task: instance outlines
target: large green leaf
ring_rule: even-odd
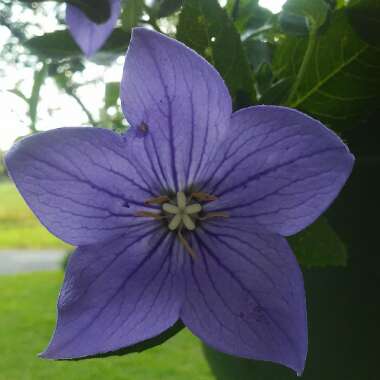
[[[251,104],[255,101],[255,95],[253,83],[253,78],[249,64],[238,33],[228,16],[225,10],[221,8],[217,0],[185,0],[183,8],[181,13],[177,30],[177,38],[184,43],[195,50],[213,64],[225,80],[235,104],[235,108],[239,108],[246,105]]]
[[[227,2],[226,9],[231,16],[238,31],[242,33],[245,32],[251,32],[261,27],[266,23],[267,23],[272,16],[272,13],[267,9],[262,7],[258,5],[258,0],[247,0],[231,1],[231,0]]]
[[[309,24],[313,25],[318,28],[318,27],[322,26],[326,19],[328,13],[329,7],[324,0],[288,0],[285,4],[283,8],[284,12],[292,14],[296,16],[303,16],[308,20]]]
[[[97,1],[89,0],[56,0],[57,2],[62,3],[66,2],[66,3],[74,5],[81,9],[89,18],[95,22],[100,23],[104,23],[109,19],[111,12],[110,5],[108,0],[95,0]],[[20,0],[21,2],[30,3],[34,3],[47,1],[49,0]]]
[[[306,229],[295,235],[288,238],[288,240],[300,264],[306,267],[319,266],[346,266],[347,256],[346,248],[335,232],[330,226],[325,218],[321,217]]]
[[[379,103],[380,93],[380,49],[372,47],[360,39],[350,25],[345,10],[339,10],[333,14],[329,28],[322,34],[316,36],[315,44],[305,68],[304,75],[290,102],[284,102],[289,106],[298,108],[313,115],[337,129],[343,130],[358,119],[367,113],[368,109]],[[286,36],[278,46],[274,60],[274,71],[277,78],[290,77],[296,78],[299,73],[309,39]]]
[[[31,38],[24,45],[34,53],[41,57],[45,58],[58,59],[56,60],[72,57],[82,56],[83,54],[72,38],[68,30],[61,30],[50,33],[47,33],[41,36]],[[130,38],[130,33],[124,31],[120,28],[116,28],[113,32],[105,44],[95,57],[107,55],[116,56],[124,52],[128,46]]]
[[[347,11],[349,12],[350,20],[354,28],[362,39],[370,44],[375,46],[380,47],[379,30],[380,32],[380,0],[351,0],[348,7]]]

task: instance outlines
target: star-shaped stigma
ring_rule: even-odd
[[[172,218],[168,226],[169,230],[174,231],[183,227],[183,226],[190,231],[195,230],[196,226],[194,222],[193,217],[197,217],[198,213],[202,211],[202,206],[198,203],[194,203],[190,204],[191,200],[188,201],[184,192],[178,192],[176,195],[176,205],[172,203],[164,203],[162,207],[163,211],[174,216]]]

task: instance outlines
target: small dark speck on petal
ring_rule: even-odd
[[[264,322],[266,321],[266,317],[264,312],[262,309],[258,304],[252,311],[251,313],[250,313],[253,318],[258,322]]]
[[[123,207],[130,208],[130,205],[126,200],[123,205]]]
[[[136,133],[137,137],[143,138],[144,137],[149,133],[149,127],[145,122],[141,122],[136,129]]]

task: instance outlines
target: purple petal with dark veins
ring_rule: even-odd
[[[119,350],[159,335],[177,322],[180,308],[183,302],[183,277],[178,275],[182,266],[183,252],[173,234],[169,234],[159,225],[139,228],[139,234],[132,236],[124,235],[103,244],[83,247],[79,248],[70,259],[65,278],[58,302],[58,318],[55,333],[47,349],[41,356],[52,359],[69,359],[90,356]]]
[[[141,151],[145,150],[152,160],[156,172],[160,174],[162,181],[172,190],[182,190],[189,184],[196,183],[207,157],[215,150],[228,129],[231,113],[231,100],[227,89],[219,74],[200,56],[182,44],[159,33],[137,27],[133,32],[130,46],[127,53],[121,87],[121,100],[124,113],[132,128],[130,132],[140,136]]]
[[[62,128],[34,135],[18,142],[6,156],[6,164],[10,174],[20,192],[30,207],[40,220],[51,232],[69,243],[76,245],[90,244],[108,239],[112,236],[126,232],[130,225],[143,223],[142,220],[133,216],[136,211],[144,208],[143,201],[157,194],[153,192],[157,185],[149,179],[129,153],[128,144],[133,146],[133,138],[126,142],[124,138],[109,130],[92,128]]]
[[[111,16],[105,23],[99,24],[92,21],[76,6],[68,4],[66,10],[66,22],[72,36],[83,52],[88,57],[92,56],[96,51],[100,49],[114,29],[121,10],[120,0],[110,0],[111,12]]]
[[[270,230],[285,235],[290,235],[298,232],[314,221],[331,203],[339,193],[351,172],[354,160],[347,147],[337,136],[316,120],[298,111],[284,107],[268,106],[258,106],[244,109],[233,114],[230,132],[220,150],[202,174],[203,189],[217,196],[221,199],[209,205],[207,210],[228,212],[231,217],[240,217],[248,223],[258,223]]]
[[[244,223],[240,224],[230,221],[216,222],[206,222],[201,229],[191,239],[197,258],[186,266],[185,284],[186,300],[179,316],[190,330],[209,345],[223,352],[245,358],[277,362],[287,366],[299,373],[303,372],[307,351],[307,324],[305,298],[302,274],[296,261],[285,239],[279,235],[247,229]]]

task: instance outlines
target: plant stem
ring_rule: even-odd
[[[44,84],[46,77],[48,69],[48,64],[44,61],[41,69],[35,71],[34,76],[34,81],[32,89],[31,94],[28,100],[29,110],[29,115],[31,123],[29,127],[32,133],[38,132],[36,124],[37,124],[37,115],[41,89]]]
[[[92,126],[96,126],[97,124],[97,123],[90,112],[86,107],[79,97],[78,97],[73,89],[69,88],[66,89],[67,94],[74,98],[86,115],[88,119]]]
[[[297,75],[294,83],[292,87],[286,103],[292,107],[296,106],[296,101],[295,99],[300,85],[303,81],[307,68],[312,57],[313,52],[317,41],[317,33],[318,29],[315,25],[311,25],[308,42],[307,48],[301,65],[299,71]]]
[[[240,1],[241,0],[235,0],[232,11],[232,18],[233,22],[234,20],[235,22],[239,15]]]

